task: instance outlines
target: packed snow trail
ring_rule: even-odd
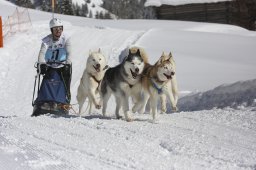
[[[160,115],[157,124],[151,123],[151,116],[147,114],[142,115],[136,114],[135,121],[130,123],[120,120],[104,118],[99,115],[94,115],[83,117],[72,116],[60,117],[49,115],[37,117],[28,117],[24,116],[14,117],[0,117],[1,130],[0,137],[1,143],[0,148],[1,152],[0,156],[5,158],[0,167],[4,169],[81,169],[143,169],[147,170],[162,169],[231,169],[236,170],[250,169],[252,170],[256,168],[256,113],[251,111],[219,110],[212,110],[210,111],[188,112]]]

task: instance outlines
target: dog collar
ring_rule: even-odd
[[[157,90],[158,94],[162,94],[163,92],[162,88],[158,88],[157,84],[154,82],[152,78],[150,79],[153,86],[156,90]]]

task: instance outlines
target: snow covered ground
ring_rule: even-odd
[[[41,38],[49,33],[48,23],[51,17],[51,13],[29,10],[33,24],[32,28],[27,32],[18,33],[8,37],[4,41],[4,48],[0,49],[0,108],[0,169],[7,170],[51,169],[56,170],[73,169],[78,170],[97,169],[125,169],[150,170],[161,169],[165,170],[208,169],[256,170],[256,113],[255,109],[245,107],[235,110],[230,108],[206,110],[159,115],[158,123],[151,123],[151,116],[147,114],[134,114],[135,121],[129,123],[122,120],[115,120],[114,115],[115,101],[111,99],[108,106],[108,112],[109,118],[105,118],[100,115],[100,111],[95,110],[93,115],[84,115],[80,117],[73,113],[65,117],[59,117],[51,115],[36,117],[30,117],[32,110],[31,104],[34,80],[36,72],[33,66],[37,59]],[[239,27],[227,25],[203,23],[172,21],[140,20],[98,20],[60,15],[55,15],[64,21],[64,33],[71,35],[73,46],[73,74],[71,88],[73,105],[77,103],[75,97],[80,78],[85,67],[85,63],[90,49],[94,50],[100,48],[107,57],[109,66],[113,66],[119,63],[119,53],[128,46],[136,45],[144,48],[150,57],[149,61],[153,64],[163,51],[172,52],[177,65],[177,74],[179,89],[182,96],[188,93],[208,91],[220,85],[249,80],[256,78],[256,67],[255,52],[256,32],[249,31]],[[14,12],[15,7],[9,5],[5,0],[0,0],[0,15],[5,19]],[[248,86],[242,85],[234,89],[238,91]],[[73,107],[77,112],[77,104]],[[224,92],[230,91],[228,87]]]

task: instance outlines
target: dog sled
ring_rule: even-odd
[[[45,64],[35,63],[35,67],[37,70],[37,74],[35,77],[33,96],[32,100],[33,112],[31,116],[37,116],[45,114],[66,115],[69,113],[69,106],[71,98],[70,91],[70,84],[72,71],[72,67],[70,64],[66,64],[58,62],[50,63],[52,64],[59,65],[63,66],[59,68],[54,68],[49,66]],[[37,95],[36,99],[34,101],[35,95]],[[41,80],[42,76],[43,78],[42,83]]]

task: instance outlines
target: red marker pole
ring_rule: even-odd
[[[2,24],[2,19],[0,15],[0,48],[4,47],[3,46],[3,37]]]

